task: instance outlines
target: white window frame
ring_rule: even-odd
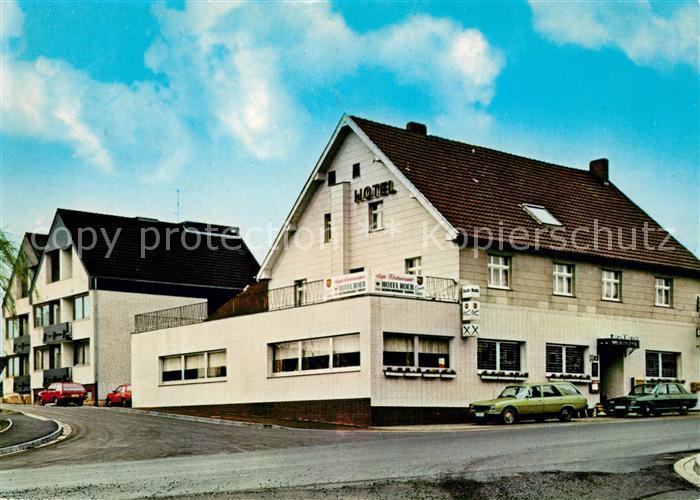
[[[269,377],[276,377],[295,376],[312,374],[355,371],[360,371],[362,363],[362,350],[360,334],[357,332],[353,333],[342,334],[325,337],[317,337],[275,342],[268,344],[270,353],[268,362],[269,370]],[[358,337],[358,347],[360,354],[360,364],[355,366],[337,367],[334,366],[334,339],[340,337],[345,337],[355,335]],[[302,369],[303,361],[303,351],[302,346],[303,342],[314,340],[328,340],[329,368],[309,369],[306,370]],[[297,343],[297,369],[293,371],[274,371],[274,350],[276,345],[281,344],[288,344]]]
[[[422,339],[429,340],[446,340],[448,344],[448,348],[447,357],[448,361],[445,368],[451,368],[455,361],[453,354],[453,343],[451,337],[438,336],[419,334],[413,334],[393,332],[383,332],[382,339],[382,355],[384,351],[384,334],[404,336],[412,339],[413,349],[413,362],[410,368],[430,368],[420,364],[419,360],[420,348],[420,342]],[[383,365],[383,367],[392,367],[392,365]]]
[[[368,207],[369,213],[369,232],[374,232],[379,231],[384,229],[383,204],[383,200],[379,200],[374,202],[369,203]]]
[[[512,259],[510,256],[499,255],[495,254],[488,254],[487,261],[488,287],[493,288],[511,290]],[[496,276],[499,280],[495,280]]]
[[[531,204],[523,204],[522,207],[533,219],[540,224],[547,226],[562,226],[562,223],[550,212],[544,206]]]
[[[586,362],[586,352],[587,346],[569,344],[545,343],[545,369],[546,367],[546,357],[547,353],[546,351],[548,347],[552,347],[561,348],[562,362],[562,371],[549,371],[546,373],[566,374],[587,375]],[[568,372],[566,362],[567,348],[578,349],[582,349],[582,359],[583,373]]]
[[[622,272],[614,270],[604,269],[602,272],[602,300],[616,302],[620,302],[622,299]],[[617,296],[614,296],[611,292],[617,288]]]
[[[477,372],[490,371],[517,372],[522,372],[523,358],[523,346],[526,342],[504,340],[486,339],[477,339],[483,342],[492,342],[496,344],[496,352],[495,356],[496,364],[496,369],[486,368],[479,368],[478,363],[478,353],[477,356]],[[500,364],[501,360],[500,358],[501,344],[514,344],[518,346],[519,352],[519,366],[518,370],[502,370]],[[477,352],[478,350],[478,343],[477,345]]]
[[[228,357],[226,357],[226,375],[218,377],[208,377],[209,359],[210,354],[223,352],[227,354],[227,349],[215,349],[207,351],[190,352],[181,354],[163,355],[159,357],[159,375],[160,385],[177,385],[203,383],[218,382],[226,381],[229,373],[228,366]],[[184,379],[185,365],[185,357],[197,355],[201,355],[204,354],[204,377],[195,379]],[[163,366],[165,358],[173,358],[176,357],[180,357],[181,380],[165,381],[162,380]]]
[[[405,270],[406,274],[418,276],[422,275],[422,260],[421,256],[414,257],[405,259]]]
[[[659,277],[655,277],[655,307],[664,307],[668,308],[672,307],[673,299],[673,281],[671,278]],[[666,293],[668,294],[668,301],[664,303],[663,298],[664,298]],[[659,299],[662,298],[661,302]]]
[[[558,263],[555,262],[553,266],[553,294],[560,296],[573,297],[575,292],[574,290],[575,268],[574,264]],[[570,282],[569,291],[563,290],[560,286],[561,283],[566,283],[567,279]]]

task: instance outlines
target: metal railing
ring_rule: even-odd
[[[206,321],[208,316],[207,301],[155,311],[139,314],[135,316],[135,332],[138,333],[199,323]]]
[[[461,288],[458,282],[450,278],[446,278],[426,276],[424,279],[424,292],[423,299],[445,302],[459,302],[461,295]]]

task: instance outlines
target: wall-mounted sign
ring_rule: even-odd
[[[480,316],[480,302],[476,301],[464,301],[462,304],[462,317],[463,321],[479,320]]]
[[[463,285],[462,288],[462,298],[466,300],[467,299],[475,299],[480,297],[480,286],[476,285]]]
[[[377,273],[373,275],[374,293],[398,295],[405,296],[422,297],[424,294],[424,279],[422,276],[387,273]]]
[[[374,185],[355,190],[354,195],[354,199],[356,203],[359,203],[386,196],[397,193],[393,181],[386,181]]]
[[[350,296],[363,294],[367,292],[368,288],[368,276],[366,272],[359,272],[326,279],[324,289],[326,300],[330,300]]]
[[[611,334],[609,338],[601,338],[597,339],[598,346],[603,347],[609,346],[612,347],[621,347],[631,349],[636,349],[640,347],[640,341],[638,337],[623,335],[615,335]]]
[[[463,323],[462,326],[462,337],[474,337],[479,336],[480,328],[479,323]]]

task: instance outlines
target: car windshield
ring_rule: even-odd
[[[654,392],[653,391],[655,387],[655,385],[651,384],[641,384],[635,386],[630,393],[630,395],[650,394]]]
[[[526,398],[529,392],[528,388],[523,386],[507,386],[497,398],[509,398],[513,397],[515,398],[522,399]]]

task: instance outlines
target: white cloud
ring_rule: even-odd
[[[569,43],[592,49],[607,47],[618,47],[637,65],[654,66],[667,66],[677,64],[687,64],[698,70],[699,7],[697,2],[673,4],[673,8],[667,8],[664,16],[656,11],[649,1],[633,2],[544,2],[529,0],[534,18],[535,29],[546,38],[558,43]]]
[[[65,143],[85,162],[105,172],[129,169],[145,182],[172,180],[183,167],[213,143],[229,143],[257,160],[285,159],[302,149],[302,137],[310,120],[304,99],[309,92],[325,92],[327,87],[361,70],[379,69],[393,74],[399,84],[415,86],[432,96],[436,114],[463,110],[465,117],[477,118],[486,125],[490,119],[483,109],[493,97],[495,82],[505,62],[501,53],[491,46],[479,30],[466,29],[454,21],[422,15],[366,33],[355,32],[329,3],[190,2],[179,10],[158,2],[152,9],[160,25],[160,35],[144,55],[145,66],[164,77],[166,85],[147,80],[130,85],[99,82],[66,62],[44,58],[25,62],[5,47],[2,54],[2,132]],[[7,9],[20,28],[13,23],[12,36],[21,36],[21,11],[13,4]]]
[[[3,0],[0,4],[0,43],[4,44],[13,38],[22,37],[23,29],[24,14],[14,0]]]

